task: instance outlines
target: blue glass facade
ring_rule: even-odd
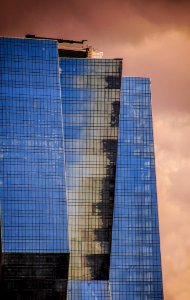
[[[58,54],[56,41],[49,41],[6,38],[0,38],[0,62],[1,132],[1,164],[2,168],[1,189],[2,234],[3,270],[2,276],[4,289],[12,284],[13,290],[24,284],[22,277],[32,278],[32,272],[37,278],[34,288],[40,286],[39,281],[47,281],[49,275],[45,270],[44,260],[51,260],[51,253],[55,254],[53,259],[55,266],[58,254],[62,254],[62,260],[66,259],[66,269],[67,265],[69,248],[68,243],[68,232],[66,202],[65,192],[63,123],[62,118],[58,66]],[[41,268],[41,275],[34,270],[26,270],[36,264]],[[15,280],[19,281],[18,286],[14,281],[14,269],[18,269]],[[29,295],[23,293],[22,298],[26,299]],[[7,294],[15,299],[15,294]],[[57,271],[51,270],[52,275]],[[22,266],[25,271],[20,272]],[[51,277],[49,282],[51,286]]]
[[[116,182],[113,223],[112,232],[112,244],[110,268],[110,283],[112,298],[114,300],[122,300],[126,299],[133,300],[163,299],[162,288],[162,280],[160,254],[160,248],[158,218],[154,154],[150,85],[150,80],[147,78],[139,78],[127,77],[122,79],[122,87],[120,107],[120,120],[116,177]]]
[[[150,80],[146,78],[123,78],[121,83],[122,59],[97,59],[62,57],[69,54],[68,50],[60,52],[59,44],[56,40],[34,39],[0,38],[0,74],[1,154],[2,178],[0,182],[2,243],[1,256],[1,297],[22,300],[56,299],[81,300],[146,300],[163,299],[156,189],[151,107]],[[86,56],[85,52],[78,51],[77,55]]]
[[[2,188],[3,200],[1,204],[2,214],[2,246],[4,252],[68,252],[67,224],[66,201],[64,183],[65,178],[63,166],[64,158],[61,108],[58,69],[58,63],[57,46],[55,41],[47,41],[16,39],[1,39],[0,53],[1,57],[1,117],[3,168]]]

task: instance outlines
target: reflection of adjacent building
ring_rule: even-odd
[[[70,41],[39,38],[28,35],[26,39],[8,38],[1,38],[1,87],[3,129],[2,134],[3,158],[2,211],[2,275],[1,282],[3,297],[9,296],[13,299],[110,299],[114,300],[135,299],[163,299],[158,224],[151,110],[150,81],[144,78],[126,78],[121,82],[122,59],[102,59],[102,53],[86,45],[84,41]]]
[[[68,220],[70,248],[70,256],[68,294],[69,299],[75,299],[72,297],[81,297],[75,293],[83,293],[84,285],[82,285],[81,280],[90,280],[91,289],[96,291],[103,288],[109,296],[109,291],[108,287],[113,212],[115,178],[119,117],[120,84],[121,72],[121,60],[87,59],[69,59],[60,59],[63,112],[65,147],[65,159],[66,183],[68,210]]]

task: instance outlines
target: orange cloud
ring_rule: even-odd
[[[190,206],[189,199],[189,182],[188,178],[190,177],[190,159],[188,153],[188,145],[187,138],[190,128],[190,120],[189,115],[183,116],[183,114],[176,113],[175,115],[168,115],[162,116],[162,120],[158,118],[155,122],[156,150],[156,155],[157,175],[159,207],[162,255],[163,273],[165,293],[165,300],[186,300],[190,298],[190,288],[189,284],[190,272],[190,236],[189,231],[190,225],[189,210]]]

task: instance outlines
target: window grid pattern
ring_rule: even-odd
[[[65,59],[61,58],[60,62],[64,128],[65,143],[66,173],[66,184],[68,213],[70,256],[69,272],[68,295],[68,300],[83,299],[108,299],[109,292],[108,288],[109,270],[109,266],[111,243],[111,233],[112,227],[116,161],[117,149],[120,93],[121,60],[87,59]]]
[[[17,39],[11,38],[0,38],[0,89],[1,147],[1,159],[2,171],[1,187],[2,233],[3,268],[2,275],[3,285],[6,290],[5,294],[13,297],[22,297],[18,299],[37,299],[26,293],[29,289],[38,289],[42,298],[48,295],[57,276],[62,278],[57,269],[63,264],[67,270],[69,249],[68,240],[68,232],[64,175],[64,148],[59,77],[57,43],[53,41]],[[20,288],[22,294],[8,294],[11,286],[13,290]]]
[[[163,300],[155,170],[151,107],[150,80],[146,78],[122,78],[122,93],[120,98],[122,61],[118,59],[82,59],[58,57],[57,41],[51,40],[0,38],[0,113],[1,127],[0,131],[2,176],[0,180],[2,245],[0,295],[1,299],[38,300],[48,299],[71,300]]]
[[[151,106],[150,80],[146,78],[139,78],[127,77],[122,79],[122,86],[120,110],[120,122],[118,146],[118,152],[116,176],[116,184],[114,208],[114,215],[112,233],[112,244],[110,268],[110,284],[112,300],[144,300],[163,299],[159,236],[157,204],[154,152],[153,141]]]

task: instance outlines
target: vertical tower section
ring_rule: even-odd
[[[64,127],[66,164],[66,188],[68,211],[69,240],[71,253],[70,258],[68,292],[68,299],[109,299],[109,291],[108,287],[110,256],[113,215],[116,164],[119,118],[119,110],[122,60],[118,59],[78,59],[60,58],[60,64]]]
[[[151,104],[150,81],[148,78],[139,78],[127,77],[122,79],[122,87],[120,109],[120,122],[118,146],[118,152],[116,176],[116,181],[112,235],[112,244],[110,266],[110,284],[112,300],[144,300],[163,299],[159,233],[157,199],[155,169]]]
[[[63,126],[60,91],[58,56],[57,42],[52,40],[41,40],[9,38],[0,38],[0,88],[1,148],[1,160],[2,172],[0,192],[1,196],[2,245],[1,284],[2,299],[51,299],[66,298],[69,256],[68,233],[64,173],[64,155]]]

